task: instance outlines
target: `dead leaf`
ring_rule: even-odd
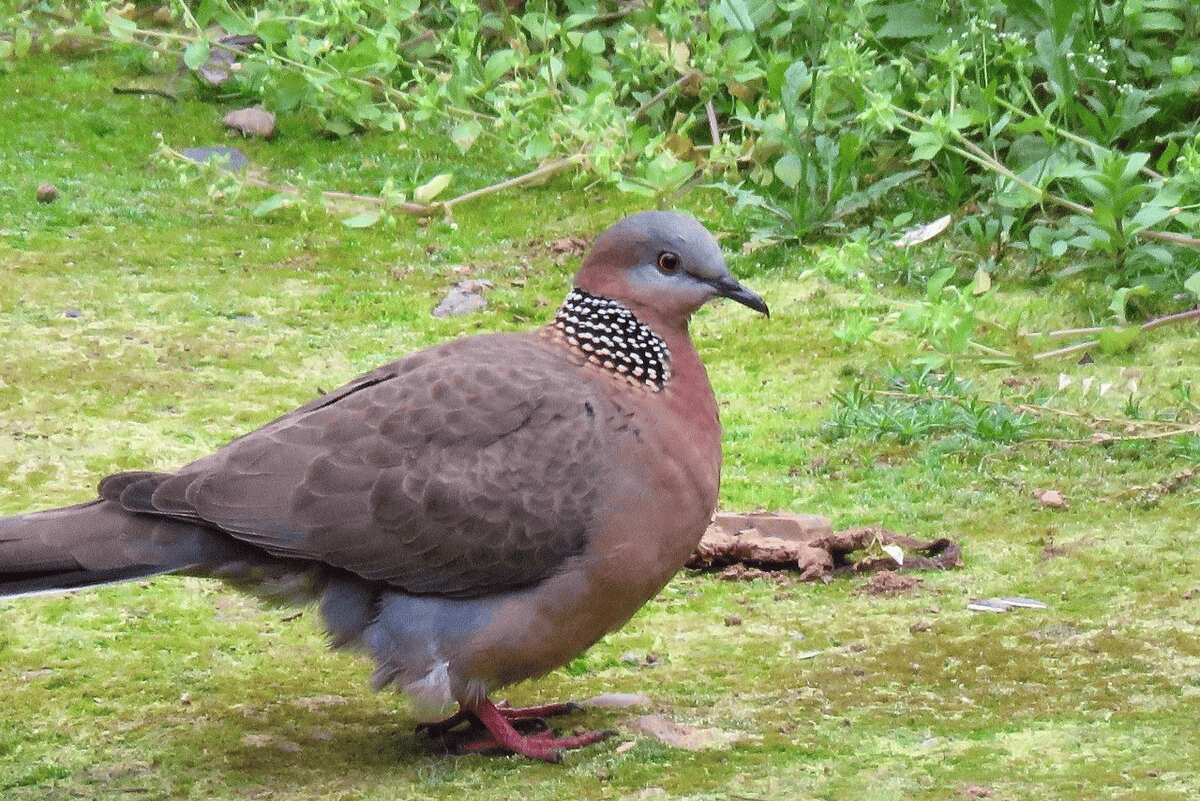
[[[629,721],[630,728],[660,741],[670,746],[687,750],[726,749],[743,736],[739,733],[712,728],[702,729],[672,722],[659,715],[646,715]]]
[[[587,707],[612,708],[625,708],[637,706],[650,706],[654,703],[651,698],[643,693],[614,693],[601,694],[582,702],[581,705]]]
[[[459,282],[452,287],[445,297],[432,312],[433,317],[442,317],[457,316],[479,311],[486,307],[486,301],[482,294],[493,287],[492,282],[485,280],[468,280]]]
[[[420,204],[425,205],[429,203],[446,189],[450,184],[454,176],[452,173],[443,173],[434,177],[425,183],[417,187],[413,191],[413,196],[415,201]]]
[[[225,35],[212,40],[207,61],[196,69],[195,73],[202,82],[212,87],[219,87],[241,68],[238,58],[261,41],[257,35]]]
[[[953,219],[952,215],[946,215],[933,221],[909,230],[894,242],[894,246],[900,248],[907,247],[925,242],[935,237],[947,229]]]

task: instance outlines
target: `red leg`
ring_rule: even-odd
[[[484,742],[482,749],[473,748],[469,750],[484,750],[497,746],[529,758],[558,763],[561,759],[560,750],[580,748],[603,740],[612,735],[612,731],[593,731],[570,737],[557,737],[550,731],[527,735],[520,734],[512,725],[508,712],[525,712],[529,710],[501,710],[490,701],[485,699],[472,711],[489,731],[492,739],[491,743]],[[556,710],[554,714],[564,714],[556,708],[566,705],[552,705]],[[519,721],[529,717],[516,716]]]
[[[500,750],[516,753],[530,758],[553,762],[560,761],[559,750],[579,748],[602,740],[611,735],[612,731],[595,731],[569,737],[556,737],[540,719],[544,716],[559,716],[575,711],[580,707],[574,704],[553,704],[522,708],[510,708],[505,701],[497,705],[486,699],[473,708],[464,708],[442,721],[420,725],[417,729],[435,738],[443,738],[450,734],[450,730],[466,722],[471,729],[486,728],[488,734],[454,744],[454,750],[460,753],[476,753]],[[522,733],[512,724],[515,720],[523,730],[533,728],[532,733]]]
[[[571,702],[546,704],[542,705],[518,708],[511,708],[506,700],[495,704],[496,709],[508,720],[517,720],[534,718],[553,717],[567,715],[578,711],[582,708],[578,704]]]

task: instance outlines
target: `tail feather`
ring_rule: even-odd
[[[65,591],[173,572],[219,576],[235,584],[259,580],[271,573],[277,584],[280,575],[296,576],[314,568],[311,564],[300,565],[291,560],[279,560],[204,523],[131,512],[111,501],[100,499],[77,505],[0,519],[0,597]]]
[[[28,596],[66,592],[147,577],[170,571],[152,566],[134,565],[125,568],[23,575],[12,579],[10,574],[0,573],[0,598]]]

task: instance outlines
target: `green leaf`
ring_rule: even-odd
[[[1114,292],[1113,299],[1108,308],[1122,325],[1127,324],[1127,315],[1126,310],[1130,299],[1134,297],[1145,297],[1153,294],[1151,289],[1143,283],[1135,287],[1121,287]]]
[[[1185,289],[1200,299],[1200,271],[1197,271],[1184,281],[1183,285]]]
[[[591,30],[584,35],[581,44],[582,49],[593,55],[602,55],[608,46],[603,35],[598,30]]]
[[[623,179],[618,180],[616,185],[619,190],[626,193],[647,197],[653,197],[656,193],[655,189],[635,179]]]
[[[933,159],[942,149],[944,145],[944,138],[941,132],[927,127],[913,131],[909,138],[909,143],[913,148],[912,159],[916,161],[925,161]]]
[[[413,196],[415,201],[420,204],[427,204],[436,197],[449,186],[453,178],[453,173],[443,173],[436,176],[424,184],[414,189]]]
[[[346,120],[338,117],[324,119],[322,122],[323,129],[334,137],[341,138],[349,136],[355,132],[355,128],[349,124]]]
[[[789,65],[783,75],[783,84],[780,99],[787,122],[787,127],[797,124],[802,117],[799,98],[812,87],[812,78],[807,65],[803,60],[798,60]]]
[[[1035,51],[1038,56],[1037,60],[1045,71],[1056,96],[1062,96],[1066,90],[1069,79],[1069,69],[1063,43],[1057,39],[1051,30],[1042,30],[1035,38]]]
[[[942,31],[942,26],[937,25],[937,17],[930,4],[904,2],[885,7],[883,11],[885,20],[883,25],[876,31],[876,35],[881,38],[915,39],[932,35]]]
[[[746,0],[721,0],[717,4],[716,9],[724,18],[730,28],[746,33],[754,33],[756,29],[754,17]]]
[[[33,36],[29,29],[25,27],[19,27],[16,32],[12,52],[18,58],[24,58],[29,55],[33,41]]]
[[[799,185],[803,172],[803,163],[796,153],[788,152],[775,162],[774,169],[775,174],[787,187],[794,189]]]
[[[992,281],[990,273],[982,267],[977,269],[972,281],[971,290],[971,294],[976,295],[986,294],[992,288]]]
[[[1144,14],[1140,21],[1142,29],[1146,31],[1171,32],[1177,32],[1185,29],[1185,23],[1173,14],[1161,11],[1152,11]]]
[[[535,161],[540,161],[550,156],[553,151],[554,143],[547,131],[539,131],[531,136],[527,142],[523,152],[525,158]]]
[[[1172,216],[1172,210],[1161,206],[1148,204],[1141,207],[1129,222],[1126,231],[1127,235],[1132,235],[1155,225]]]
[[[277,193],[258,204],[252,211],[252,216],[263,216],[281,208],[291,205],[296,200],[295,196],[285,193]]]
[[[211,46],[209,42],[203,39],[192,42],[185,50],[183,56],[184,64],[191,70],[198,70],[208,62],[211,54]]]
[[[794,99],[805,93],[812,86],[812,77],[805,60],[797,60],[788,67],[784,74],[784,84],[787,95]]]
[[[263,43],[267,47],[285,42],[291,36],[290,32],[285,24],[278,20],[265,20],[256,26],[255,33],[262,39]]]
[[[1099,337],[1100,348],[1103,353],[1110,355],[1122,353],[1128,351],[1142,332],[1140,326],[1130,326],[1128,327],[1116,327],[1100,332]]]
[[[372,226],[380,220],[383,215],[383,209],[374,209],[369,211],[361,213],[352,217],[342,220],[343,225],[352,228],[364,228]]]
[[[1049,126],[1047,120],[1040,116],[1031,116],[1008,125],[1008,129],[1017,134],[1022,134],[1040,132],[1047,130]]]
[[[518,55],[510,48],[496,51],[489,56],[484,66],[483,71],[484,83],[489,84],[494,83],[511,71],[518,62]]]
[[[926,298],[931,301],[935,300],[942,292],[946,285],[957,273],[957,267],[953,266],[948,266],[938,270],[928,279],[926,287]]]
[[[462,154],[464,154],[469,151],[483,130],[482,124],[473,118],[458,123],[451,131],[451,138]]]
[[[136,23],[118,14],[114,11],[110,11],[106,17],[109,34],[118,41],[127,42],[133,41],[134,36],[138,29]]]

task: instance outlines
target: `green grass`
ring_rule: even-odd
[[[507,694],[516,703],[643,691],[669,720],[741,735],[731,748],[687,753],[632,734],[627,710],[588,710],[581,725],[619,728],[621,736],[550,766],[503,758],[440,758],[415,736],[402,700],[369,692],[366,659],[325,650],[313,614],[265,609],[210,582],[171,576],[68,596],[23,599],[0,604],[0,796],[15,799],[99,798],[326,799],[645,797],[776,799],[1006,798],[1188,799],[1200,790],[1194,708],[1200,700],[1200,557],[1197,550],[1198,482],[1152,497],[1142,491],[1200,462],[1198,436],[1131,439],[1130,396],[1141,418],[1198,418],[1184,390],[1200,360],[1197,329],[1158,329],[1125,355],[989,372],[958,364],[976,399],[1052,406],[1021,439],[995,443],[952,428],[906,441],[862,424],[830,437],[835,391],[877,386],[888,365],[916,354],[916,344],[888,318],[921,292],[889,282],[864,294],[861,276],[915,269],[908,256],[848,243],[733,258],[733,269],[772,304],[769,322],[730,303],[703,310],[693,328],[721,401],[726,432],[723,509],[786,509],[827,514],[839,527],[873,522],[920,537],[954,536],[964,546],[966,569],[926,577],[916,590],[889,598],[860,593],[860,579],[808,585],[724,582],[712,575],[681,575],[631,622],[567,668]],[[186,98],[177,105],[109,93],[129,76],[107,59],[21,61],[0,98],[0,343],[0,515],[83,500],[109,471],[175,467],[382,362],[431,343],[483,331],[527,328],[550,316],[576,262],[556,265],[545,243],[569,234],[592,235],[637,206],[628,198],[559,181],[458,207],[454,219],[350,229],[315,208],[252,216],[264,193],[210,194],[208,182],[153,161],[157,131],[171,148],[226,143],[218,121],[225,107]],[[344,191],[375,192],[389,174],[411,186],[449,169],[463,191],[507,177],[506,168],[483,152],[458,161],[440,130],[328,142],[302,119],[288,119],[275,143],[237,142],[267,178]],[[1088,324],[1096,308],[1012,278],[988,313],[1041,328]],[[464,271],[496,283],[484,314],[438,321],[427,313]],[[1025,594],[1048,602],[1048,610],[989,615],[966,611],[969,598]],[[687,195],[683,207],[737,234],[710,196]],[[879,321],[876,334],[856,342],[834,334],[855,313]],[[1031,495],[1036,488],[1061,489],[1071,508],[1045,509]],[[59,185],[57,203],[35,203],[39,183]],[[951,258],[931,246],[927,276]],[[658,655],[653,666],[622,660],[626,653]],[[1096,444],[1096,430],[1124,439]]]

